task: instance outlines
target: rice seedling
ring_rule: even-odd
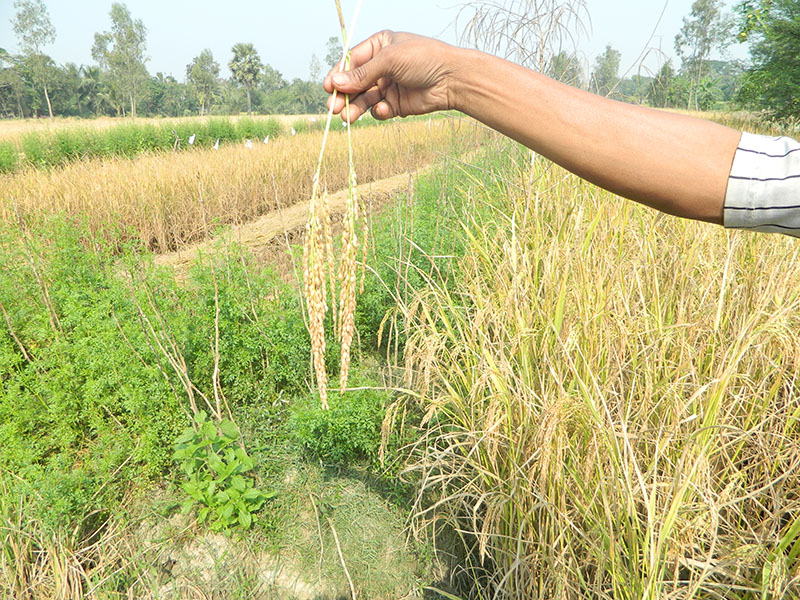
[[[276,121],[281,128],[288,131],[289,125],[300,122],[309,122],[313,119],[318,119],[318,115],[253,115],[249,116],[227,116],[223,117],[213,116],[199,116],[167,118],[163,117],[138,117],[134,120],[127,118],[104,117],[88,119],[57,117],[52,121],[43,119],[28,119],[0,120],[0,140],[16,143],[20,137],[33,132],[44,134],[50,134],[65,130],[79,130],[102,131],[128,124],[158,127],[162,125],[172,128],[187,126],[202,128],[215,121],[223,120],[230,123],[235,127],[240,120],[250,120],[258,122]]]
[[[3,141],[0,147],[13,149],[15,161],[11,162],[0,157],[0,170],[12,171],[26,166],[45,169],[63,165],[86,158],[123,156],[132,157],[145,152],[163,151],[216,146],[241,142],[247,139],[264,139],[269,136],[276,137],[284,132],[279,120],[273,118],[256,120],[249,118],[234,120],[222,118],[212,118],[204,122],[182,121],[174,123],[121,123],[105,129],[86,127],[57,128],[49,132],[32,130],[21,136],[16,143],[12,140]]]

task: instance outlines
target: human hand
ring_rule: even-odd
[[[454,107],[450,85],[454,69],[453,54],[455,48],[437,40],[412,34],[383,31],[374,35],[351,50],[350,72],[340,72],[338,64],[326,77],[323,86],[330,95],[336,90],[340,93],[328,100],[329,108],[333,102],[333,112],[341,115],[344,121],[353,122],[370,109],[375,118],[382,120],[397,116],[418,115]],[[345,114],[345,99],[343,94],[350,94],[349,114]]]

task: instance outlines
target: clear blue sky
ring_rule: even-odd
[[[333,0],[128,0],[126,4],[135,18],[141,18],[148,30],[148,71],[170,73],[180,80],[184,79],[186,65],[205,48],[210,48],[226,76],[231,46],[238,42],[253,42],[264,61],[281,71],[286,78],[308,77],[312,52],[323,60],[325,53],[325,40],[338,33],[336,13]],[[665,0],[586,0],[592,28],[579,45],[587,66],[609,44],[622,52],[622,71],[628,69],[647,45],[651,32],[657,30],[650,44],[673,57],[673,40],[690,8],[693,0],[667,0],[663,19],[658,23]],[[405,30],[438,37],[452,43],[457,40],[453,24],[461,0],[364,0],[355,36],[358,40],[381,28]],[[58,37],[48,51],[57,63],[90,64],[94,33],[110,29],[109,11],[113,0],[45,0]],[[14,14],[13,0],[0,0],[0,46],[14,53],[18,46],[10,22]],[[356,5],[356,0],[342,0],[347,19]],[[732,47],[733,55],[742,59],[747,54],[743,47]]]

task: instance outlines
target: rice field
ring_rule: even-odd
[[[361,184],[434,164],[435,168],[384,208],[339,238],[319,214],[313,248],[322,253],[316,302],[327,302],[328,315],[313,333],[328,352],[314,357],[300,276],[287,284],[223,234],[200,255],[186,282],[153,265],[149,256],[207,238],[214,230],[311,199],[321,132],[285,136],[265,144],[79,161],[57,168],[0,175],[0,326],[0,429],[0,598],[158,598],[173,592],[187,598],[290,597],[270,561],[285,560],[311,597],[608,600],[702,599],[767,600],[800,597],[800,253],[794,238],[738,232],[668,217],[611,195],[470,122],[436,118],[352,129],[352,162],[345,130],[332,131],[319,195]],[[185,477],[170,450],[199,407],[236,423],[254,485],[271,499],[228,537],[212,532],[198,515],[212,504],[185,503]],[[780,134],[783,130],[746,114],[717,114],[713,118],[735,127]],[[193,561],[175,550],[203,545],[232,552]],[[318,372],[348,379],[344,391],[331,384],[323,412]],[[363,209],[351,190],[349,217]],[[300,272],[300,250],[285,248]],[[369,242],[352,253],[354,236]]]
[[[47,118],[33,119],[0,119],[0,141],[15,141],[28,133],[50,133],[65,130],[86,128],[100,130],[131,124],[144,125],[180,125],[205,124],[209,121],[220,117],[210,116],[196,116],[175,118],[157,117],[138,117],[134,120],[129,118],[100,117],[93,119],[85,119],[65,117],[58,117],[52,120]],[[304,122],[321,121],[325,119],[325,115],[317,115],[299,114],[297,115],[243,115],[224,117],[235,123],[241,119],[250,119],[256,121],[276,120],[287,129],[295,123]]]
[[[149,153],[130,158],[82,160],[60,168],[43,171],[32,169],[10,174],[0,174],[0,220],[14,221],[16,211],[26,219],[61,212],[86,220],[95,232],[117,223],[130,230],[152,250],[164,252],[201,239],[216,227],[245,222],[265,213],[308,199],[312,188],[312,176],[322,136],[320,131],[270,140],[268,144],[258,141],[249,148],[242,144],[172,153]],[[431,162],[449,149],[460,128],[469,126],[458,121],[436,119],[429,121],[395,122],[384,126],[353,129],[355,159],[359,166],[359,182],[366,183],[404,172],[413,172],[418,166]],[[348,187],[346,132],[339,130],[332,133],[326,158],[326,175],[321,184],[332,191]]]
[[[792,598],[800,596],[800,342],[800,249],[792,238],[725,231],[718,227],[666,217],[610,195],[539,159],[530,167],[524,155],[467,187],[468,207],[460,221],[467,239],[462,275],[455,285],[443,285],[434,277],[398,309],[405,325],[404,385],[417,393],[394,407],[388,422],[413,413],[423,414],[406,468],[421,482],[414,513],[415,531],[428,537],[447,527],[457,532],[469,562],[463,567],[483,597],[562,599],[751,598]]]

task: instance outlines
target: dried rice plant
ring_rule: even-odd
[[[586,30],[584,23],[589,19],[585,0],[480,0],[463,4],[457,18],[468,17],[461,35],[463,43],[471,44],[480,49],[545,73],[554,54],[576,47],[579,36]]]
[[[472,598],[564,600],[751,599],[800,598],[800,382],[800,248],[788,238],[725,231],[705,224],[662,218],[650,210],[620,200],[543,161],[536,161],[533,187],[528,189],[528,158],[521,153],[515,165],[488,183],[478,178],[463,193],[470,203],[460,212],[468,246],[459,281],[449,287],[433,277],[403,307],[408,400],[422,418],[407,467],[410,480],[418,482],[413,529],[433,540],[445,523],[460,538],[467,558],[462,567],[472,587]],[[386,420],[402,422],[403,413],[394,412]]]
[[[338,269],[339,309],[337,314],[336,305],[336,294],[334,246],[325,189],[320,196],[320,177],[325,149],[333,112],[332,104],[328,115],[316,172],[314,176],[309,220],[306,229],[304,249],[304,289],[309,319],[309,331],[311,339],[313,360],[322,407],[327,410],[327,376],[325,364],[325,314],[328,310],[326,287],[326,266],[328,270],[334,329],[341,346],[340,365],[340,392],[344,393],[346,387],[350,361],[350,352],[354,331],[354,316],[356,304],[357,254],[358,249],[357,224],[359,216],[357,187],[352,143],[351,128],[347,126],[348,168],[348,193],[342,233],[340,261]],[[346,28],[339,0],[335,0],[343,41],[344,54],[339,64],[339,70],[348,70],[350,65],[349,47],[353,29],[361,4],[361,0],[355,10],[350,30]],[[349,97],[345,95],[345,112],[349,115]]]

